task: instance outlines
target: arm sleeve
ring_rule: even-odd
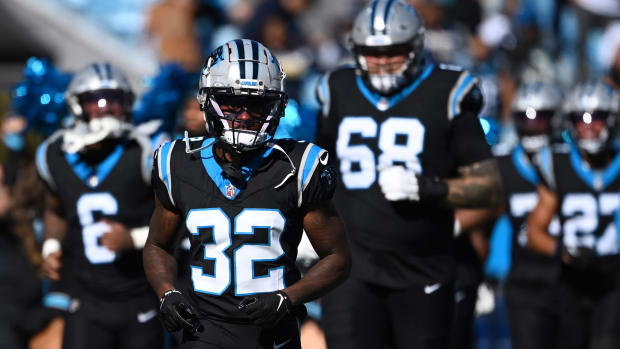
[[[457,162],[457,166],[462,166],[488,159],[492,157],[491,149],[487,143],[485,137],[478,114],[482,105],[482,96],[476,82],[472,82],[464,96],[455,101],[458,106],[455,110],[459,112],[451,121],[451,127],[450,148],[451,152],[455,157]]]
[[[179,212],[175,205],[171,190],[172,188],[172,174],[170,160],[173,143],[165,143],[154,152],[153,159],[153,166],[151,178],[151,184],[156,196],[165,208],[174,212]]]
[[[298,207],[311,207],[321,202],[328,200],[332,198],[337,184],[337,175],[336,171],[333,167],[328,165],[329,153],[325,150],[309,142],[303,155],[297,177],[298,193]]]

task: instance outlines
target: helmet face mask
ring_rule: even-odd
[[[422,55],[425,30],[421,19],[412,7],[403,1],[375,0],[365,7],[355,20],[351,40],[352,49],[357,65],[362,77],[371,88],[382,95],[389,95],[397,92],[413,79],[420,70],[423,59]]]
[[[218,138],[239,152],[247,151],[259,148],[272,139],[286,106],[288,98],[284,90],[284,80],[286,75],[281,69],[280,64],[267,48],[255,41],[243,39],[228,42],[214,50],[203,67],[199,85],[199,92],[197,98],[204,113],[207,133]]]

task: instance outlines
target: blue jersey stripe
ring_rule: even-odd
[[[302,190],[307,182],[316,161],[318,161],[318,157],[320,153],[323,149],[316,145],[312,144],[302,168],[302,179],[300,184],[301,186],[300,190]]]
[[[457,111],[457,107],[462,97],[461,95],[465,92],[466,87],[475,79],[472,75],[468,74],[463,80],[458,87],[456,91],[450,104],[451,106],[452,113],[450,114],[454,117],[456,117],[460,111]]]
[[[159,163],[160,169],[164,183],[166,186],[169,192],[170,192],[170,180],[168,172],[168,158],[170,154],[170,150],[172,146],[172,143],[165,143],[161,148],[160,152]]]

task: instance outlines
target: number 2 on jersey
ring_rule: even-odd
[[[245,243],[233,251],[233,261],[235,284],[235,295],[247,295],[256,293],[276,291],[284,288],[284,267],[270,268],[266,276],[254,276],[254,262],[261,261],[273,261],[279,259],[284,253],[280,240],[286,220],[279,210],[261,209],[245,209],[234,218],[234,231],[232,231],[230,218],[219,208],[208,209],[194,209],[189,212],[186,219],[186,226],[191,235],[200,235],[200,228],[211,228],[213,232],[213,242],[203,243],[204,253],[204,259],[214,261],[214,271],[212,275],[205,274],[203,268],[199,266],[191,265],[191,277],[195,291],[216,295],[220,295],[227,290],[231,282],[231,261],[225,252],[232,244],[232,235],[253,235],[256,228],[263,228],[268,230],[268,240],[267,244],[253,243]]]
[[[340,168],[344,185],[349,189],[368,189],[376,180],[377,167],[383,167],[392,166],[395,162],[402,163],[409,169],[421,174],[422,169],[418,156],[423,150],[425,131],[424,125],[416,118],[392,117],[385,120],[379,127],[374,119],[368,116],[350,117],[344,117],[339,127],[336,148],[341,163]],[[371,148],[363,144],[350,145],[352,134],[358,134],[363,138],[376,138],[378,133],[377,144],[382,153],[375,160],[375,155]],[[359,164],[359,171],[353,171],[353,163]],[[399,136],[403,138],[404,142],[398,142]]]

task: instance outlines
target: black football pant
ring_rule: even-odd
[[[158,301],[154,294],[149,293],[148,295],[117,301],[104,300],[98,297],[85,296],[79,299],[79,307],[74,312],[67,314],[64,332],[63,349],[133,349],[140,348],[163,349],[163,329],[158,319]]]
[[[478,292],[478,287],[458,288],[455,294],[455,302],[454,319],[452,331],[452,335],[450,348],[455,349],[473,349],[475,344],[474,335],[475,308]]]
[[[450,330],[453,319],[454,301],[454,284],[441,284],[421,285],[405,289],[392,289],[375,285],[350,277],[346,282],[322,298],[322,327],[325,331],[328,349],[383,349],[388,347],[402,349],[408,348],[425,349],[449,348]]]
[[[559,313],[558,304],[541,305],[534,302],[521,299],[517,296],[511,298],[511,293],[507,289],[506,296],[509,320],[509,325],[511,336],[512,349],[556,349],[560,348],[560,335],[562,323]],[[532,294],[531,297],[537,297]]]
[[[560,349],[605,349],[620,348],[620,288],[616,285],[600,290],[592,290],[593,282],[584,281],[576,285],[572,283],[563,283],[561,299],[563,311],[569,315],[564,316],[566,327],[561,336],[567,339],[567,344]]]
[[[194,335],[179,331],[176,335],[182,335],[178,349],[246,349],[250,348],[265,349],[301,349],[300,336],[300,322],[295,316],[289,315],[283,319],[275,326],[269,329],[263,329],[251,324],[239,324],[209,319],[201,319],[199,331]]]

